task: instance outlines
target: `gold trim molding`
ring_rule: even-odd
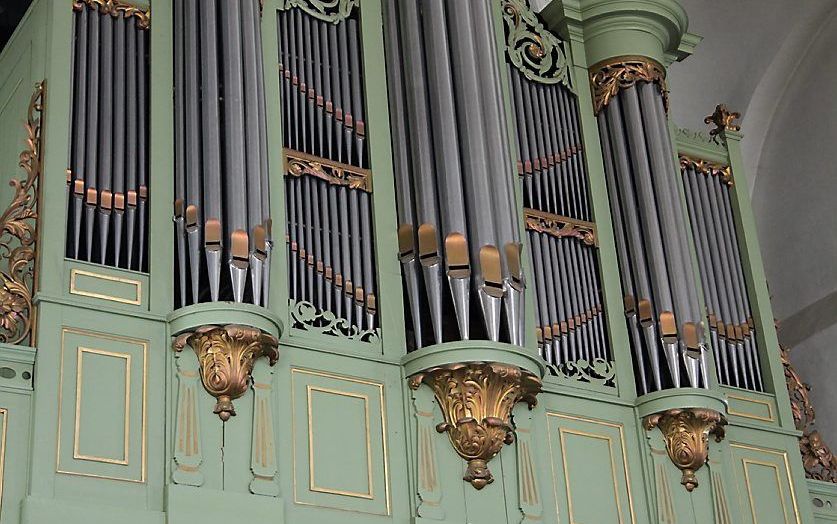
[[[372,193],[372,180],[371,171],[354,166],[333,161],[287,148],[284,148],[285,160],[285,171],[288,176],[300,177],[304,175],[312,176],[323,180],[332,185],[345,186],[351,189],[358,189],[368,193]]]
[[[664,66],[652,59],[641,56],[620,56],[599,62],[589,68],[590,80],[594,96],[594,114],[599,114],[620,91],[633,86],[638,82],[647,82],[656,84],[659,88],[663,97],[664,108],[668,111],[668,93],[665,80],[666,71]]]
[[[529,208],[524,208],[524,214],[526,229],[542,233],[548,234],[557,238],[570,237],[575,237],[582,241],[588,245],[598,245],[598,242],[595,223],[581,220],[545,212]]]
[[[431,388],[444,415],[445,422],[439,424],[436,428],[439,433],[447,432],[453,448],[468,464],[464,480],[471,483],[478,490],[493,482],[494,478],[487,465],[501,450],[503,445],[515,442],[511,417],[515,403],[526,402],[531,409],[536,405],[536,396],[541,390],[542,384],[538,377],[516,366],[499,363],[471,362],[452,364],[431,368],[410,377],[409,384],[414,391],[424,383]]]
[[[681,169],[686,169],[690,167],[697,173],[707,176],[715,176],[719,177],[723,183],[731,187],[734,185],[732,177],[732,172],[730,166],[704,160],[680,153],[679,158]]]
[[[71,294],[131,305],[140,305],[142,302],[142,281],[119,277],[73,268],[71,270],[69,293]],[[84,276],[112,282],[134,286],[136,291],[135,295],[135,299],[126,298],[83,290],[77,287],[77,276]]]
[[[723,427],[727,422],[724,416],[716,411],[703,408],[688,408],[686,409],[673,409],[648,416],[643,421],[644,428],[649,431],[658,427],[662,433],[669,458],[674,464],[683,473],[681,483],[690,493],[699,485],[695,473],[708,461],[708,438],[710,434],[714,435],[716,442],[720,442],[725,436],[725,431]]]
[[[0,343],[18,344],[29,338],[29,343],[33,345],[32,337],[35,320],[35,308],[33,302],[33,293],[37,286],[38,206],[40,191],[40,178],[42,167],[42,129],[45,88],[45,83],[41,82],[36,85],[28,107],[26,125],[26,148],[19,154],[19,165],[26,173],[26,179],[13,178],[9,183],[14,189],[13,199],[0,217]]]
[[[705,117],[704,122],[709,125],[714,125],[715,129],[709,130],[710,138],[713,142],[718,143],[718,136],[727,130],[736,132],[740,131],[740,126],[732,123],[741,117],[740,113],[729,111],[725,104],[718,104],[713,113]]]
[[[140,29],[146,30],[150,28],[150,9],[143,9],[132,4],[116,0],[73,0],[73,11],[80,11],[85,5],[90,8],[96,10],[101,14],[105,15],[109,14],[115,17],[122,13],[125,18],[135,17],[137,26]]]
[[[236,414],[232,401],[241,397],[247,390],[252,380],[251,374],[255,360],[263,356],[268,358],[271,366],[275,364],[279,356],[277,339],[256,328],[240,325],[214,326],[201,326],[194,331],[180,334],[173,343],[173,349],[178,352],[183,350],[186,345],[190,346],[198,357],[201,380],[206,391],[217,400],[214,411],[224,423]]]

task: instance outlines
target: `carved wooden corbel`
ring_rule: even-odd
[[[194,331],[181,334],[176,339],[173,345],[175,351],[182,351],[187,345],[193,349],[198,358],[201,380],[206,391],[218,400],[213,411],[225,422],[236,414],[232,401],[241,397],[247,390],[252,380],[251,374],[255,360],[263,356],[268,357],[271,367],[279,357],[278,339],[255,328],[239,325],[216,326],[212,325],[199,327]]]
[[[708,461],[708,435],[713,434],[717,443],[724,438],[725,432],[723,426],[727,424],[725,417],[716,411],[702,408],[687,408],[685,409],[673,409],[648,416],[644,420],[644,426],[646,430],[651,430],[658,426],[663,436],[668,456],[675,466],[683,472],[681,483],[690,493],[699,485],[695,473]]]
[[[417,390],[423,382],[431,388],[444,415],[445,421],[435,427],[439,433],[447,432],[453,448],[468,464],[464,480],[471,483],[476,489],[481,489],[494,480],[487,463],[499,453],[503,445],[515,442],[511,418],[512,409],[517,402],[526,402],[531,409],[536,403],[536,395],[541,391],[541,382],[538,377],[516,366],[498,363],[471,362],[451,364],[429,369],[410,377],[410,387]]]

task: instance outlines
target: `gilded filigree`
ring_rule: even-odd
[[[597,245],[596,227],[594,223],[553,214],[529,208],[525,208],[524,213],[526,224],[526,229],[542,233],[548,234],[557,238],[572,237],[577,238],[588,245]]]
[[[561,83],[565,85],[569,83],[567,62],[561,46],[561,42],[557,37],[547,30],[523,0],[504,0],[502,5],[506,37],[506,49],[507,55],[512,64],[516,67],[530,80],[547,84]]]
[[[708,461],[708,438],[710,434],[714,435],[716,442],[720,442],[725,436],[724,426],[728,423],[724,416],[713,410],[701,408],[688,408],[684,409],[673,409],[645,417],[644,422],[645,429],[649,431],[658,427],[663,435],[668,456],[675,466],[682,471],[681,484],[691,493],[699,484],[695,473]]]
[[[732,172],[730,166],[716,163],[682,154],[679,157],[681,168],[685,170],[691,167],[696,173],[702,174],[708,176],[716,176],[720,178],[723,183],[729,186],[733,186]]]
[[[102,14],[109,14],[115,17],[121,14],[127,19],[132,17],[136,18],[137,27],[141,29],[148,29],[150,26],[150,10],[141,8],[131,4],[117,0],[73,0],[73,10],[80,11],[86,5]]]
[[[41,134],[44,98],[44,82],[39,82],[36,86],[29,103],[25,127],[26,135],[26,148],[19,154],[19,165],[27,175],[25,179],[12,178],[9,183],[13,189],[12,201],[0,217],[0,299],[0,343],[17,344],[31,338],[35,316],[33,301],[36,273],[38,226],[38,206],[40,179],[42,167],[42,138]]]
[[[267,357],[272,366],[278,358],[278,339],[255,328],[239,325],[203,326],[192,332],[184,333],[178,336],[173,345],[175,351],[182,351],[187,345],[192,348],[198,358],[201,380],[206,391],[217,399],[214,411],[224,422],[236,414],[232,401],[242,396],[247,390],[252,380],[251,374],[255,360],[263,356]]]
[[[335,162],[329,160],[286,148],[284,151],[285,155],[285,171],[288,176],[300,177],[306,175],[321,179],[330,184],[357,189],[372,193],[372,177],[370,171],[346,164]]]
[[[481,489],[494,480],[487,463],[497,455],[505,444],[511,444],[514,440],[511,416],[514,405],[519,402],[526,402],[531,409],[536,403],[536,396],[541,390],[540,378],[516,366],[498,363],[470,362],[452,364],[428,369],[409,378],[410,388],[418,389],[423,382],[431,388],[444,415],[445,421],[437,426],[438,433],[446,432],[454,449],[468,464],[464,480],[470,483],[477,489]]]
[[[665,69],[662,65],[646,57],[634,56],[618,57],[601,62],[590,68],[590,79],[594,94],[594,111],[596,115],[622,90],[633,86],[638,82],[647,82],[656,84],[660,89],[666,111],[668,111],[668,95],[665,79],[666,74]]]
[[[725,130],[736,131],[740,131],[740,126],[733,123],[741,117],[740,113],[736,112],[730,112],[724,103],[717,105],[713,114],[706,116],[704,120],[705,124],[714,125],[714,129],[710,130],[710,138],[713,142],[718,143],[718,138]]]
[[[795,425],[798,430],[803,431],[799,443],[804,467],[808,478],[829,482],[837,483],[837,460],[819,432],[814,428],[815,420],[815,412],[810,396],[810,386],[804,382],[791,363],[789,357],[790,349],[781,347],[781,357]]]
[[[354,340],[366,342],[376,342],[380,340],[379,330],[362,330],[345,319],[336,316],[333,312],[326,310],[320,310],[310,302],[304,301],[292,302],[290,306],[290,311],[293,327],[302,330]]]
[[[321,20],[332,23],[338,23],[350,16],[354,8],[359,6],[359,0],[285,0],[283,9],[289,9],[295,7],[299,8],[310,15]]]

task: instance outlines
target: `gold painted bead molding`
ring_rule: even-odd
[[[511,416],[514,405],[522,401],[527,403],[531,409],[536,405],[536,395],[541,391],[541,382],[538,377],[516,366],[498,363],[471,362],[451,364],[428,369],[409,378],[409,384],[412,389],[418,389],[421,384],[426,384],[432,389],[446,420],[435,428],[439,433],[447,432],[453,448],[468,464],[464,480],[471,483],[477,490],[481,489],[494,480],[487,463],[499,453],[504,444],[511,444],[514,440]]]
[[[206,391],[218,400],[213,411],[224,422],[236,414],[232,401],[245,394],[252,380],[251,374],[255,360],[263,356],[268,358],[272,367],[279,357],[278,339],[255,328],[241,325],[213,326],[215,325],[198,327],[194,332],[181,333],[175,340],[173,346],[175,351],[182,351],[187,345],[193,349],[198,358],[201,380]]]
[[[713,434],[717,443],[724,438],[725,432],[723,426],[727,424],[725,417],[716,411],[702,408],[688,408],[686,409],[673,409],[648,416],[644,420],[644,428],[649,431],[658,426],[664,438],[667,452],[670,459],[679,470],[683,472],[681,483],[690,493],[699,485],[695,473],[708,461],[708,435]]]

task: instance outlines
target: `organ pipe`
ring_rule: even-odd
[[[98,2],[94,0],[77,0],[73,2],[74,24],[72,116],[68,179],[68,230],[66,252],[68,257],[126,269],[146,271],[146,264],[144,235],[146,231],[145,202],[148,196],[146,175],[148,162],[147,139],[148,102],[146,94],[148,56],[145,45],[150,21],[148,12],[121,2]],[[139,201],[139,218],[134,212]]]

